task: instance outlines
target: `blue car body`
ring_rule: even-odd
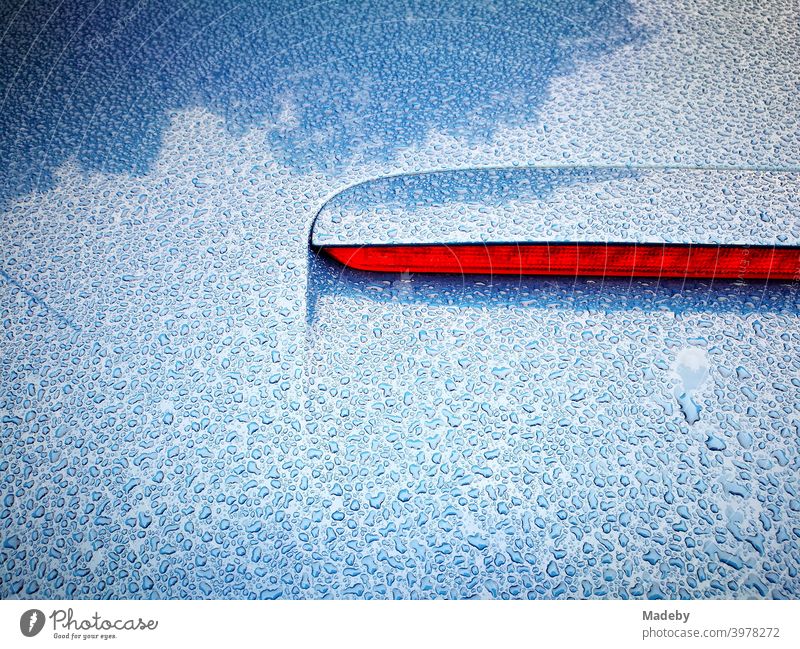
[[[796,174],[800,165],[800,28],[796,3],[745,4],[710,0],[500,1],[152,2],[20,3],[2,9],[0,330],[0,595],[4,598],[794,598],[800,587],[800,334],[797,283],[385,275],[348,270],[315,253],[309,242],[315,216],[329,238],[358,235],[358,242],[519,239],[563,225],[579,235],[587,224],[567,219],[575,194],[595,203],[591,226],[605,237],[714,240],[734,235],[746,243],[795,243],[800,236]],[[451,200],[451,185],[407,186],[419,173],[455,171],[463,176],[457,195],[493,208],[449,212],[435,222],[407,207]],[[631,180],[655,178],[648,191],[679,194],[644,225],[605,184]],[[335,213],[368,180],[385,201],[407,191],[396,211]],[[534,184],[514,194],[508,170],[485,181],[486,169],[518,170]],[[497,210],[526,192],[551,218],[519,208]],[[659,174],[704,181],[662,186]]]

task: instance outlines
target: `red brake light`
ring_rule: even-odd
[[[758,279],[800,279],[800,247],[719,245],[600,243],[569,242],[562,243],[402,245],[332,246],[321,248],[342,264],[356,269],[381,272],[407,272],[473,274],[596,276],[631,277]]]

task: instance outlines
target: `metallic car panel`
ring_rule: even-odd
[[[733,3],[722,0],[494,1],[241,2],[237,0],[74,2],[44,1],[3,8],[0,131],[2,226],[0,234],[0,597],[11,598],[199,597],[787,598],[798,594],[800,344],[796,284],[629,281],[471,281],[351,274],[308,251],[311,222],[328,200],[359,183],[389,176],[490,167],[671,167],[796,170],[800,164],[800,26],[796,2]]]
[[[311,245],[361,246],[366,245],[511,242],[606,242],[743,245],[800,245],[800,176],[797,172],[717,169],[613,169],[569,167],[565,168],[481,169],[398,176],[366,182],[340,192],[324,205],[314,223]]]

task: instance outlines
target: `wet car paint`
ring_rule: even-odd
[[[604,242],[790,246],[800,245],[800,175],[796,172],[747,169],[650,169],[569,167],[565,168],[522,168],[465,170],[407,175],[378,179],[350,187],[328,200],[314,220],[311,237],[312,246],[418,245],[447,243]]]
[[[707,3],[423,3],[220,4],[199,2],[6,8],[2,161],[9,172],[2,184],[2,414],[0,591],[4,597],[543,597],[793,597],[798,590],[798,305],[796,284],[444,278],[366,275],[343,270],[308,251],[310,222],[329,198],[361,182],[390,175],[492,166],[579,165],[797,168],[797,7],[780,1],[766,8]]]

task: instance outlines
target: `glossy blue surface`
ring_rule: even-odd
[[[463,170],[394,176],[352,186],[325,203],[313,223],[311,238],[313,246],[499,242],[554,242],[563,241],[793,246],[800,245],[800,195],[792,190],[800,187],[798,172],[745,169],[659,169],[555,167]]]
[[[578,166],[796,169],[800,161],[797,9],[788,1],[747,9],[724,2],[569,2],[558,3],[466,2],[96,3],[20,3],[0,9],[2,59],[0,285],[0,595],[4,598],[186,597],[791,598],[800,590],[800,359],[797,284],[427,278],[347,273],[308,252],[311,221],[327,200],[361,182],[390,175],[485,167]],[[798,193],[788,178],[770,190],[771,207],[787,203]]]

